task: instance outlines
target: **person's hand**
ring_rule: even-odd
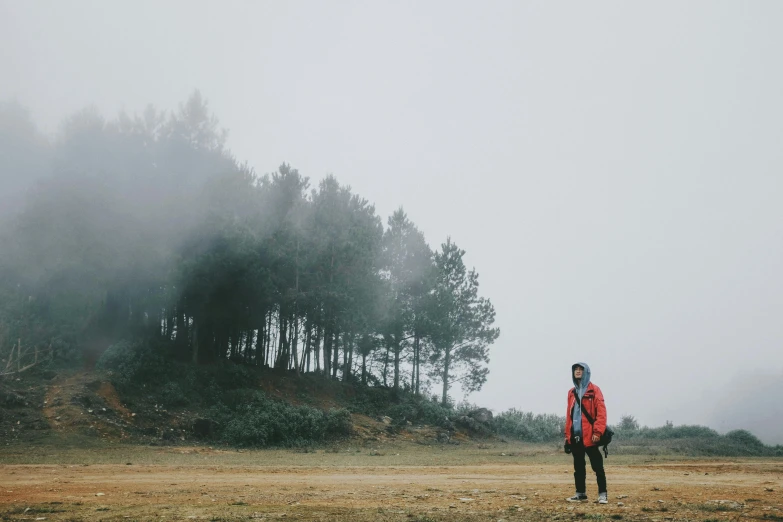
[[[592,437],[592,442],[595,443],[599,442],[600,438],[600,436],[596,434],[593,434]]]

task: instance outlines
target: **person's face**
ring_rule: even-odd
[[[581,366],[577,366],[574,370],[574,377],[577,379],[581,379],[583,375],[583,369]]]

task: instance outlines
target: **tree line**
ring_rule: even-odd
[[[271,174],[260,175],[235,159],[225,145],[226,135],[198,91],[176,110],[169,113],[150,107],[142,114],[107,120],[91,108],[67,118],[55,139],[47,139],[37,129],[29,114],[16,103],[0,103],[0,178],[3,209],[0,220],[0,355],[19,339],[82,355],[88,363],[118,340],[151,337],[164,340],[171,357],[204,365],[223,360],[293,372],[318,372],[326,377],[422,393],[427,382],[438,382],[441,401],[447,402],[450,388],[458,382],[467,393],[481,388],[487,377],[490,345],[499,337],[492,302],[479,294],[479,274],[464,264],[465,251],[448,237],[435,251],[401,207],[383,223],[374,206],[330,175],[314,185],[287,163]]]

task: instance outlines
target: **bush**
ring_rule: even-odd
[[[704,426],[694,425],[688,425],[674,426],[671,424],[667,424],[662,427],[654,428],[645,427],[630,433],[623,432],[624,436],[629,437],[653,439],[673,439],[694,438],[709,439],[716,438],[720,436],[715,430]]]
[[[357,386],[354,390],[356,394],[351,405],[351,411],[371,416],[389,416],[396,424],[401,425],[408,421],[412,423],[418,423],[444,427],[450,424],[449,418],[455,414],[452,408],[443,406],[436,400],[423,395],[417,396],[409,392],[396,392],[383,388]]]
[[[753,434],[746,430],[740,429],[728,432],[724,436],[725,438],[736,443],[745,445],[752,448],[763,448],[764,444]]]
[[[618,453],[635,454],[650,454],[671,453],[689,456],[776,456],[776,448],[766,446],[755,436],[746,430],[735,430],[722,435],[718,434],[715,430],[704,426],[692,425],[675,426],[668,421],[664,426],[656,428],[645,427],[634,431],[624,431],[615,448]]]
[[[182,406],[186,405],[190,402],[189,399],[182,390],[179,384],[175,382],[168,382],[163,385],[160,395],[161,402],[165,405],[171,407]]]
[[[228,444],[244,446],[300,446],[348,435],[351,428],[350,413],[343,409],[333,409],[327,412],[306,406],[295,406],[269,399],[262,392],[255,392],[250,403],[241,405],[235,411],[225,407],[213,412],[224,418],[225,428],[222,432],[221,439]]]
[[[101,356],[96,363],[96,369],[111,370],[114,374],[112,379],[115,385],[126,388],[132,384],[147,383],[165,383],[168,379],[167,371],[169,367],[163,354],[164,350],[160,343],[151,341],[121,341],[110,346]]]
[[[205,367],[206,371],[210,374],[211,379],[217,387],[227,390],[244,388],[255,385],[259,379],[255,369],[239,364],[227,361],[221,361],[220,363],[209,367]]]
[[[384,415],[388,409],[391,396],[390,390],[384,388],[368,387],[357,384],[354,387],[355,393],[350,406],[352,411],[370,416],[375,416]]]
[[[387,415],[393,419],[399,424],[409,421],[413,423],[427,424],[442,427],[446,426],[450,424],[449,417],[453,416],[454,412],[449,408],[443,407],[440,403],[430,400],[425,397],[417,397],[408,393],[400,404],[391,406],[387,411]]]
[[[534,442],[538,443],[560,441],[564,438],[565,418],[552,414],[535,414],[511,409],[494,417],[492,423],[493,430],[498,434],[528,442]]]
[[[428,400],[426,398],[422,398],[418,403],[420,416],[419,421],[423,423],[442,427],[450,426],[449,416],[453,414],[452,410],[440,404],[436,398]]]

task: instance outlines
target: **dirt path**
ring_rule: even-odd
[[[654,465],[615,465],[609,468],[610,504],[601,506],[591,503],[573,505],[562,500],[572,492],[571,470],[564,464],[521,464],[446,466],[273,466],[253,465],[254,456],[248,455],[247,465],[0,465],[0,518],[7,520],[67,520],[188,519],[227,520],[293,518],[300,520],[497,520],[578,519],[611,520],[783,520],[783,461],[673,463]],[[589,495],[595,497],[595,486],[589,483]]]
[[[99,435],[104,438],[109,437],[119,440],[126,438],[125,429],[134,417],[120,401],[115,389],[108,381],[97,379],[92,373],[79,372],[58,377],[48,388],[44,399],[43,414],[55,432],[79,432],[91,435]]]

